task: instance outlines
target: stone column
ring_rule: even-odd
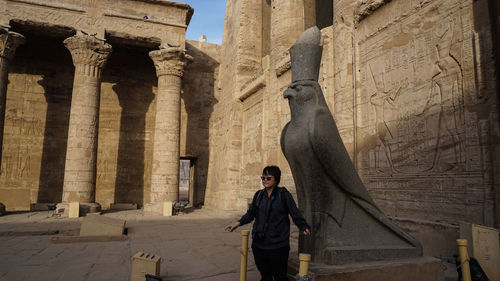
[[[64,43],[72,55],[75,71],[69,124],[62,203],[73,202],[86,203],[91,206],[95,199],[96,168],[97,152],[97,140],[98,130],[101,72],[107,59],[112,50],[111,46],[103,41],[87,35],[76,35],[65,40]]]
[[[0,164],[2,157],[2,150],[3,138],[4,124],[6,101],[6,95],[8,82],[9,64],[14,56],[16,48],[25,42],[25,40],[23,36],[17,33],[9,31],[4,28],[0,28]]]
[[[149,54],[154,62],[158,79],[158,92],[156,98],[156,110],[151,179],[151,203],[156,203],[170,201],[178,201],[179,154],[180,122],[180,106],[181,80],[184,73],[184,69],[191,57],[187,55],[185,50],[174,48],[168,48],[150,52]]]

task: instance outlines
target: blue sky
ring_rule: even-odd
[[[201,35],[207,35],[207,42],[219,44],[222,44],[222,40],[224,23],[226,0],[182,0],[194,8],[194,13],[190,23],[186,32],[186,39],[191,40],[198,40]]]

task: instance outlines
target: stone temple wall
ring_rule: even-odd
[[[214,111],[214,105],[218,102],[215,96],[220,56],[220,45],[203,42],[192,41],[188,40],[186,43],[187,52],[193,57],[193,62],[186,68],[186,72],[183,78],[183,91],[181,95],[181,112],[180,155],[194,161],[194,184],[193,205],[203,204],[205,199],[205,193],[207,182],[209,163],[209,141],[211,132],[210,127],[210,118]]]
[[[423,242],[427,254],[438,256],[451,256],[455,248],[454,240],[458,235],[458,222],[462,220],[500,228],[500,198],[498,158],[499,140],[497,85],[493,28],[492,1],[452,0],[420,1],[393,0],[353,1],[334,0],[333,25],[322,29],[325,42],[319,80],[346,147],[368,190],[382,210],[398,224]],[[254,192],[261,187],[259,177],[263,167],[270,164],[279,165],[283,170],[282,184],[295,193],[293,180],[279,145],[280,130],[290,120],[288,105],[281,95],[290,82],[289,59],[286,51],[302,31],[311,25],[310,16],[306,16],[311,1],[271,1],[270,52],[269,64],[264,63],[239,89],[233,85],[231,89],[240,93],[236,97],[226,94],[224,103],[233,104],[220,111],[216,108],[214,115],[226,113],[227,119],[238,115],[238,130],[232,136],[229,123],[236,119],[222,120],[210,124],[220,132],[225,131],[231,138],[224,141],[211,135],[211,153],[209,171],[221,171],[221,176],[209,183],[207,197],[220,192],[225,184],[231,182],[229,191],[219,200],[207,200],[208,206],[224,209],[244,211]],[[225,31],[222,53],[250,45],[237,36],[242,21],[233,14],[245,15],[256,12],[228,1]],[[234,57],[222,56],[221,68],[234,67]],[[218,84],[226,85],[234,78],[221,75]],[[259,46],[266,34],[255,35],[253,44]],[[236,161],[230,162],[218,156],[228,152]],[[228,180],[226,171],[237,171]]]
[[[389,216],[406,223],[415,219],[426,221],[420,228],[429,230],[415,233],[416,238],[427,238],[434,228],[445,228],[456,231],[458,220],[498,227],[500,221],[494,210],[500,208],[498,193],[498,173],[494,172],[492,158],[498,144],[498,119],[495,70],[492,41],[492,23],[489,19],[488,1],[443,0],[439,1],[393,1],[382,6],[357,24],[354,35],[356,46],[356,114],[357,164],[364,181],[378,204]],[[437,244],[454,247],[453,242],[436,239]],[[359,5],[357,12],[361,16],[364,7]]]
[[[123,49],[115,46],[113,51],[104,70],[101,88],[101,95],[98,138],[99,137],[96,188],[96,201],[106,208],[112,203],[135,203],[141,206],[149,202],[149,197],[151,175],[152,143],[154,133],[155,101],[157,90],[157,81],[153,64],[146,51]]]
[[[28,36],[28,43],[19,47],[11,67],[6,103],[5,125],[3,142],[2,165],[0,179],[0,197],[8,210],[29,210],[31,202],[57,202],[61,199],[68,128],[73,72],[71,56],[62,44],[62,39],[47,40],[42,37]]]

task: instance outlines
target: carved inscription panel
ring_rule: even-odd
[[[263,90],[259,91],[243,102],[243,119],[242,152],[242,162],[241,183],[243,195],[242,196],[251,200],[256,190],[260,189],[261,187],[259,178],[263,169],[262,162],[262,123],[263,115],[262,94]]]
[[[357,81],[359,85],[357,93],[357,136],[359,169],[379,200],[386,204],[387,210],[397,208],[395,202],[402,200],[409,203],[399,209],[414,209],[409,213],[425,215],[420,208],[445,209],[438,217],[458,218],[459,208],[469,205],[470,212],[466,212],[469,218],[484,224],[489,211],[487,202],[479,203],[488,182],[483,177],[484,168],[489,164],[486,160],[488,120],[477,113],[489,108],[482,106],[489,97],[477,88],[480,83],[477,73],[479,52],[476,48],[478,37],[474,30],[474,15],[471,1],[455,0],[430,1],[421,6],[418,1],[406,1],[398,0],[387,4],[359,24],[355,33],[357,44]],[[450,201],[450,196],[460,190],[470,193],[460,199]],[[411,186],[412,191],[418,185],[419,194],[412,194],[405,184]],[[466,202],[474,198],[478,199],[477,205]],[[452,177],[454,186],[447,185]],[[468,181],[474,181],[474,186],[468,185]],[[400,193],[390,195],[388,191]],[[404,192],[407,198],[400,198]]]

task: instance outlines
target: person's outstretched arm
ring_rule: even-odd
[[[252,202],[249,207],[247,211],[236,223],[228,225],[225,228],[226,231],[232,232],[238,228],[240,226],[250,223],[255,217],[256,209],[255,211],[256,205],[255,207],[257,195],[261,191],[257,191],[254,196]]]

